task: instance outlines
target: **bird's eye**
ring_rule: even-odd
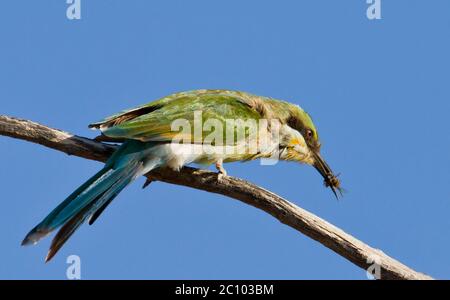
[[[313,131],[311,129],[307,129],[306,131],[306,135],[308,139],[311,139],[313,136]]]

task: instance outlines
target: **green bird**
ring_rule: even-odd
[[[190,163],[215,164],[219,172],[219,180],[227,175],[222,163],[263,159],[296,161],[314,166],[324,178],[324,184],[331,189],[337,198],[337,191],[341,192],[340,182],[320,154],[321,146],[317,130],[310,116],[299,106],[283,101],[242,92],[226,90],[197,90],[173,94],[155,101],[117,114],[88,126],[101,131],[99,139],[109,142],[121,142],[121,146],[112,155],[101,170],[72,193],[35,227],[26,236],[21,245],[34,244],[57,228],[61,227],[52,242],[45,261],[50,260],[77,229],[86,219],[91,226],[117,195],[129,184],[137,178],[158,167],[167,167],[177,170]]]

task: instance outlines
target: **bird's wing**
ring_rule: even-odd
[[[257,121],[264,117],[267,109],[265,105],[264,98],[241,92],[218,90],[196,90],[198,91],[185,92],[171,95],[153,102],[120,113],[107,118],[104,120],[90,125],[91,128],[99,128],[105,136],[115,139],[134,139],[142,141],[171,141],[175,137],[180,138],[180,133],[179,129],[172,130],[171,126],[175,120],[187,120],[191,127],[190,132],[183,139],[189,139],[194,142],[194,113],[202,112],[201,127],[203,130],[206,120],[213,119],[220,121],[225,134],[226,120],[230,119],[234,120],[239,119],[245,121],[251,119]],[[214,129],[210,128],[210,131],[202,130],[202,137],[205,138]],[[215,128],[214,123],[210,123],[213,128]],[[234,144],[238,141],[234,139]]]

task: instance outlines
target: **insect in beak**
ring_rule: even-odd
[[[342,189],[340,186],[340,181],[325,161],[320,155],[319,153],[314,152],[314,155],[315,161],[313,165],[323,177],[324,179],[324,184],[326,187],[330,187],[333,193],[338,200],[339,198],[337,193],[338,191],[341,197],[342,195]]]

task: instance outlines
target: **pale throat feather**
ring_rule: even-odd
[[[307,145],[305,140],[301,133],[287,125],[282,125],[280,132],[280,147],[284,148],[280,153],[280,159],[284,160],[293,161],[297,161],[303,163],[310,164],[314,164],[314,158],[313,154],[310,149]]]

